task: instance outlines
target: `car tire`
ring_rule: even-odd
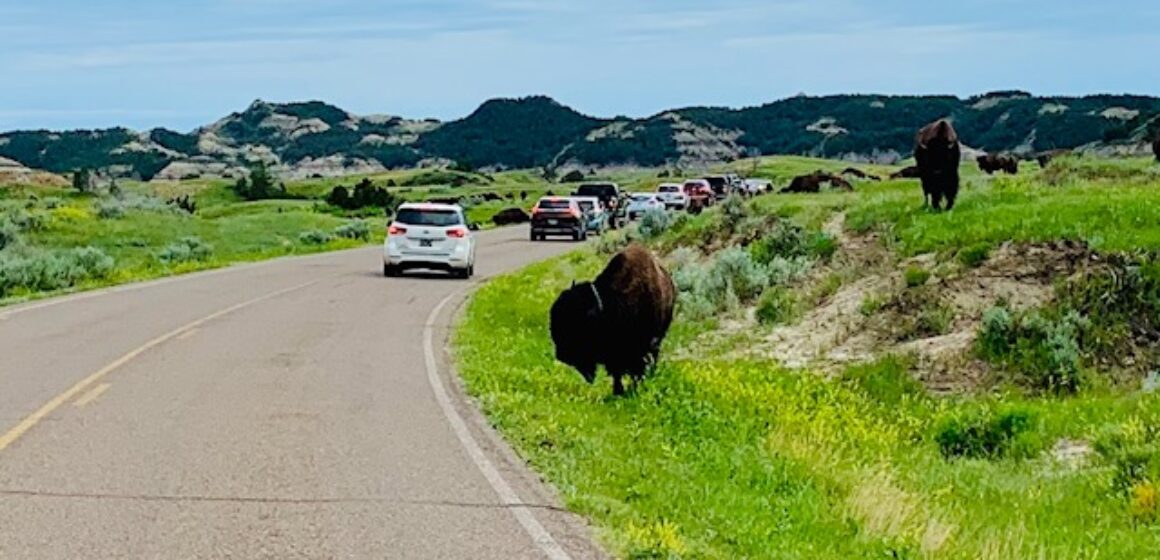
[[[384,264],[383,271],[384,276],[391,278],[398,277],[400,274],[399,267],[387,264]]]

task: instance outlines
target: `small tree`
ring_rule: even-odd
[[[251,166],[248,180],[244,177],[239,179],[232,188],[243,200],[251,201],[285,197],[286,189],[284,185],[276,183],[264,162],[258,162]]]

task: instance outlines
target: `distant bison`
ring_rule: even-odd
[[[909,166],[891,174],[889,178],[893,180],[908,178],[920,178],[920,173],[917,166]]]
[[[1050,163],[1054,159],[1071,153],[1071,150],[1063,149],[1058,149],[1038,153],[1035,155],[1035,159],[1039,165],[1041,169],[1045,169]]]
[[[1152,142],[1152,149],[1156,159],[1160,162],[1160,138],[1157,139]]]
[[[879,181],[882,179],[877,176],[869,174],[859,169],[852,167],[848,167],[840,173],[843,175],[849,175],[857,178],[870,180],[875,181]]]
[[[425,202],[433,204],[442,204],[455,205],[459,204],[461,199],[457,198],[447,197],[436,197],[432,198],[427,198]]]
[[[526,223],[530,222],[530,216],[523,209],[517,208],[506,208],[496,213],[492,218],[492,222],[497,226],[501,226]]]
[[[988,174],[992,174],[998,171],[1002,171],[1013,175],[1018,173],[1018,159],[1012,156],[1005,154],[993,155],[995,154],[985,154],[977,157],[976,159],[979,169]]]
[[[795,177],[790,184],[780,192],[785,193],[815,193],[820,192],[821,185],[828,182],[833,188],[837,188],[849,191],[853,191],[852,185],[844,179],[838,176],[821,171],[817,171],[811,174]]]
[[[479,195],[484,201],[502,201],[504,197],[494,192],[486,192]]]
[[[924,201],[929,199],[931,206],[937,210],[941,209],[943,198],[947,200],[946,209],[952,210],[960,187],[959,170],[961,150],[957,134],[952,124],[943,118],[920,129],[916,136],[914,153],[924,193]]]
[[[613,380],[613,394],[620,395],[624,393],[622,378],[627,374],[636,382],[643,378],[648,365],[658,360],[660,347],[672,321],[676,297],[676,288],[670,275],[649,251],[634,243],[615,256],[594,282],[575,283],[558,297],[550,311],[550,329],[558,360],[575,368],[590,383],[594,382],[598,366],[603,364]]]

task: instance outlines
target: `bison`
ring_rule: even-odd
[[[1018,173],[1018,167],[1019,163],[1018,159],[1012,156],[1005,154],[996,155],[992,154],[985,154],[977,157],[976,159],[979,169],[990,175],[998,171],[1002,171],[1013,175]]]
[[[520,224],[530,222],[530,216],[522,208],[506,208],[496,213],[492,218],[493,223],[497,226],[502,226],[516,224]]]
[[[911,179],[920,177],[920,173],[917,166],[908,166],[892,174],[888,177],[892,180],[895,180],[907,178]]]
[[[1041,169],[1045,169],[1050,163],[1054,159],[1071,153],[1071,150],[1063,149],[1058,149],[1038,153],[1035,155],[1035,159],[1039,165]]]
[[[882,179],[875,175],[869,174],[859,169],[852,167],[844,169],[841,173],[843,175],[849,175],[861,179],[875,181],[879,181]]]
[[[1160,161],[1160,137],[1152,142],[1152,149],[1154,154],[1157,161]]]
[[[936,210],[941,209],[943,198],[947,201],[946,210],[952,210],[959,190],[959,164],[961,157],[961,150],[957,133],[951,123],[943,118],[920,129],[916,136],[914,153],[924,194],[924,204],[928,198],[931,205]]]
[[[853,191],[852,185],[844,179],[838,176],[820,171],[817,171],[813,173],[796,177],[792,180],[791,184],[781,191],[783,193],[819,193],[822,183],[830,183],[831,187],[838,188],[849,191]]]
[[[648,250],[637,244],[632,244],[613,258],[601,274],[592,282],[575,283],[558,297],[550,311],[550,331],[558,360],[576,369],[589,384],[594,382],[599,364],[603,365],[613,380],[613,393],[621,396],[624,392],[622,377],[627,374],[637,383],[642,379],[648,366],[658,360],[660,347],[672,322],[676,296],[676,288],[669,273]]]

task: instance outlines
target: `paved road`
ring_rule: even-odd
[[[446,367],[446,328],[470,283],[441,277],[382,279],[377,248],[245,266],[90,295],[0,310],[0,558],[525,558],[598,556],[580,522],[551,506],[556,502],[464,402]],[[481,278],[565,251],[569,243],[528,243],[526,229],[481,233],[477,269]],[[451,398],[439,400],[442,386]]]

